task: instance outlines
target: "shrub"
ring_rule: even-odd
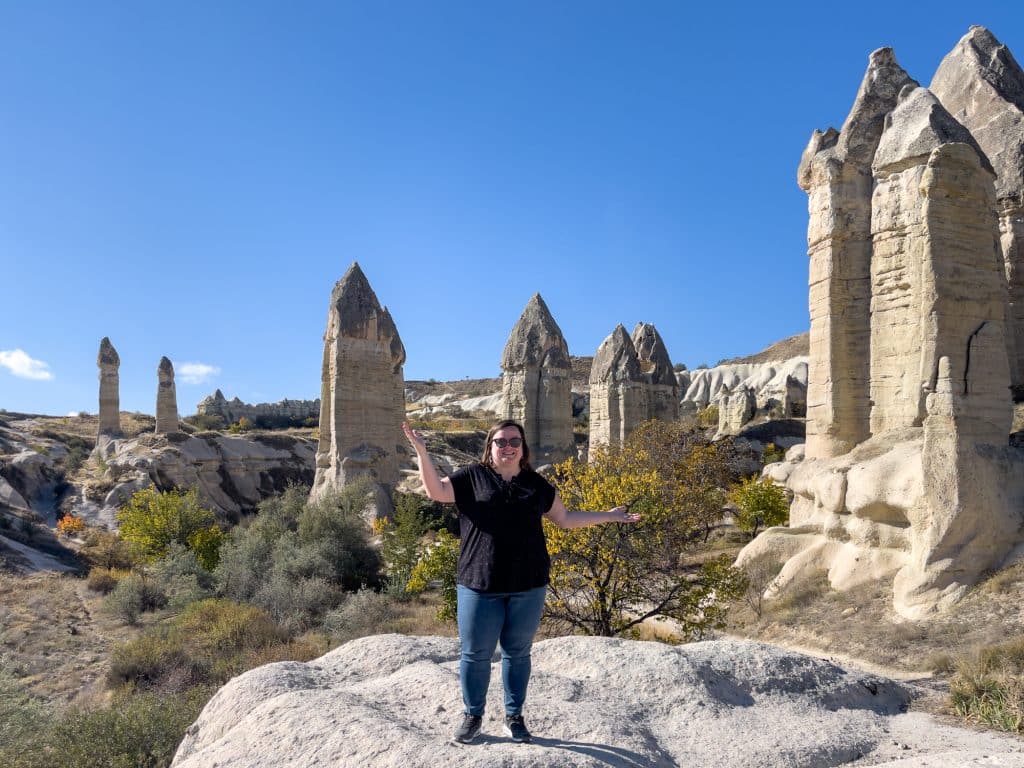
[[[223,417],[218,414],[197,414],[184,418],[183,421],[192,425],[201,431],[217,431],[222,430],[226,427],[226,423]]]
[[[430,587],[432,582],[440,582],[442,602],[437,612],[437,619],[444,621],[455,621],[457,612],[457,592],[456,585],[459,550],[459,540],[445,531],[438,531],[434,542],[426,547],[413,569],[405,590],[412,594],[421,593]]]
[[[785,451],[782,449],[777,447],[773,442],[769,442],[764,447],[762,454],[762,464],[768,464],[783,461],[785,457]]]
[[[752,477],[743,481],[731,491],[730,498],[737,507],[736,522],[740,529],[750,534],[751,538],[755,537],[760,528],[782,525],[787,522],[789,513],[789,504],[784,491],[769,478]]]
[[[140,555],[131,544],[110,532],[92,529],[86,535],[84,544],[80,551],[81,556],[93,567],[122,570],[130,570],[140,563]]]
[[[201,564],[208,569],[215,567],[223,538],[220,529],[216,526],[214,513],[200,504],[196,491],[192,489],[184,493],[177,491],[159,491],[154,488],[146,488],[135,493],[128,502],[117,514],[122,539],[135,545],[147,559],[154,560],[165,556],[172,541],[194,550]]]
[[[696,417],[699,424],[703,427],[717,427],[719,420],[719,407],[715,405],[710,405],[697,412]]]
[[[350,594],[337,608],[324,615],[323,626],[335,642],[342,642],[359,637],[382,632],[384,627],[396,618],[396,612],[389,594],[376,592],[366,587]]]
[[[85,527],[85,522],[82,518],[68,514],[61,518],[57,523],[57,530],[60,535],[68,537],[74,536],[82,532]]]
[[[92,568],[89,572],[87,579],[87,588],[105,595],[111,592],[115,588],[119,581],[127,575],[128,571],[98,566]]]
[[[152,582],[166,597],[168,606],[177,611],[192,602],[212,596],[214,580],[212,573],[200,565],[196,552],[173,542],[168,549],[167,556],[155,562],[150,570]]]
[[[112,686],[128,685],[139,690],[156,689],[172,691],[199,684],[219,685],[250,666],[248,662],[253,652],[285,641],[285,633],[266,612],[254,606],[248,606],[221,599],[208,599],[191,604],[167,624],[152,628],[139,637],[115,647],[112,653],[108,681]]]
[[[144,611],[163,607],[167,601],[166,595],[154,584],[147,580],[142,574],[132,573],[118,581],[116,585],[104,600],[103,607],[107,612],[131,625],[136,623],[140,614]]]

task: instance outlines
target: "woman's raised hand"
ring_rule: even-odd
[[[426,444],[424,439],[418,431],[412,429],[407,422],[403,422],[402,427],[407,438],[414,449],[418,453],[420,449],[426,450]]]

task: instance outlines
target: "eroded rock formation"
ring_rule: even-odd
[[[1006,335],[1012,384],[1017,388],[1024,386],[1024,73],[1010,51],[985,28],[974,25],[942,61],[931,82],[929,88],[953,117],[968,129],[981,147],[996,172],[995,191],[1000,231],[1000,246],[1009,292]]]
[[[502,418],[515,419],[523,425],[531,448],[531,462],[537,466],[558,462],[575,455],[572,424],[571,364],[567,345],[561,331],[538,292],[529,301],[507,340],[501,359],[502,378]]]
[[[119,400],[119,370],[120,360],[117,352],[108,337],[104,337],[100,343],[97,361],[99,372],[99,417],[98,436],[118,437],[122,434],[120,421]]]
[[[162,357],[158,366],[158,386],[156,406],[156,420],[155,433],[160,434],[168,434],[178,432],[178,412],[177,408],[173,366],[170,360],[165,356]]]
[[[317,498],[330,488],[340,488],[356,479],[367,477],[377,482],[383,491],[378,495],[378,514],[387,514],[389,501],[384,488],[393,487],[399,478],[399,457],[406,452],[400,425],[404,416],[404,376],[405,350],[389,311],[381,305],[358,264],[354,262],[332,291],[324,340],[319,442],[312,495]]]
[[[750,388],[745,386],[740,386],[734,391],[730,392],[727,387],[723,392],[719,404],[719,418],[716,438],[739,434],[743,426],[753,417],[756,406],[756,399],[754,391]]]
[[[671,360],[661,337],[653,324],[639,322],[633,331],[631,337],[636,353],[641,372],[647,385],[648,395],[648,411],[647,418],[670,422],[676,421],[679,416],[680,389]]]
[[[236,423],[242,418],[246,418],[255,423],[265,422],[271,425],[291,423],[300,424],[308,419],[320,417],[321,400],[296,400],[286,399],[273,403],[247,404],[237,397],[227,400],[219,388],[213,394],[206,397],[197,406],[197,414],[221,417],[226,424]]]
[[[590,373],[590,413],[589,448],[591,455],[598,446],[620,446],[633,429],[648,418],[650,408],[649,401],[649,385],[642,371],[633,342],[623,326],[619,324],[602,343],[595,354]]]
[[[812,317],[806,458],[766,473],[784,480],[794,495],[789,529],[772,529],[741,552],[740,563],[767,555],[786,562],[773,590],[823,569],[837,590],[880,578],[893,579],[895,609],[913,619],[957,601],[985,570],[998,567],[1020,540],[1024,509],[1024,454],[1008,445],[1011,420],[1010,377],[1004,321],[1007,314],[1007,272],[1000,247],[995,170],[975,137],[930,92],[909,80],[887,48],[873,54],[858,98],[842,132],[815,133],[800,165],[799,180],[809,195],[810,304]],[[848,186],[850,152],[841,158],[843,147],[857,147],[854,184]],[[991,40],[976,28],[957,49]],[[1013,62],[990,45],[991,61]],[[956,69],[947,57],[942,82]],[[864,213],[869,214],[870,239],[864,239]],[[864,169],[870,167],[871,183],[865,188]]]

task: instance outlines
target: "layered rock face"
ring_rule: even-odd
[[[280,434],[255,435],[246,437],[212,434],[193,436],[177,433],[164,436],[144,435],[137,439],[105,441],[96,448],[107,467],[107,475],[112,485],[102,498],[80,500],[70,511],[90,521],[116,529],[116,511],[138,490],[151,486],[161,490],[195,488],[205,504],[226,518],[237,521],[240,515],[253,513],[261,500],[284,491],[289,484],[309,485],[314,480],[315,446],[311,440]]]
[[[648,418],[671,422],[679,419],[679,384],[664,342],[654,325],[641,322],[634,328],[631,337],[641,371],[644,377],[648,391]]]
[[[170,434],[178,431],[178,414],[176,400],[176,392],[173,366],[170,360],[166,356],[162,357],[158,366],[158,385],[156,407],[156,420],[155,433],[160,434]]]
[[[230,400],[226,399],[221,390],[217,389],[215,393],[204,398],[197,406],[197,413],[201,415],[212,415],[219,416],[228,424],[237,423],[242,417],[254,422],[264,420],[274,421],[301,422],[307,419],[320,417],[321,400],[295,400],[287,399],[274,403],[247,404],[235,397]]]
[[[824,569],[833,587],[842,590],[873,579],[893,578],[894,606],[903,616],[918,618],[958,600],[985,570],[997,567],[1020,540],[1024,510],[1024,455],[1007,445],[1011,422],[1010,371],[1006,350],[1007,284],[997,218],[996,173],[975,137],[951,115],[931,92],[906,81],[890,104],[892,86],[907,79],[888,50],[873,53],[863,87],[843,131],[864,132],[846,142],[871,151],[870,237],[851,252],[850,222],[860,217],[864,191],[858,186],[856,200],[835,193],[835,174],[847,167],[836,160],[837,149],[844,146],[842,132],[826,148],[817,132],[801,164],[800,179],[810,198],[811,311],[812,318],[806,458],[768,475],[784,478],[794,497],[788,530],[772,529],[741,552],[740,562],[767,555],[786,562],[774,589]],[[856,301],[820,304],[823,292],[833,299],[847,287],[839,277],[854,260],[859,269]],[[853,120],[873,88],[886,96],[875,101],[869,122]],[[850,350],[835,342],[844,338],[867,366],[847,375]],[[867,257],[868,281],[863,282],[862,258]]]
[[[399,478],[399,457],[405,453],[401,424],[404,414],[404,376],[405,350],[389,311],[381,305],[358,264],[354,263],[332,290],[324,339],[319,443],[312,497],[318,497],[331,488],[340,488],[358,478],[369,477],[382,486],[393,487]],[[381,504],[387,503],[381,493]]]
[[[753,417],[756,406],[756,399],[754,391],[750,388],[745,386],[741,386],[731,393],[727,388],[723,391],[719,404],[719,420],[716,438],[739,434],[743,426]]]
[[[1024,73],[1010,51],[985,28],[974,26],[942,61],[932,80],[929,88],[956,120],[965,126],[977,141],[996,172],[995,192],[1000,231],[1000,248],[1008,285],[1007,342],[1012,384],[1016,387],[1024,386]]]
[[[726,394],[743,387],[753,390],[757,409],[765,411],[780,409],[784,417],[805,415],[806,407],[808,372],[808,356],[799,356],[784,360],[760,363],[744,363],[724,364],[713,368],[699,369],[679,374],[680,380],[686,382],[679,410],[691,413],[712,405],[722,406],[722,401]]]
[[[531,298],[508,338],[501,358],[502,378],[502,418],[515,420],[523,425],[531,450],[531,461],[536,466],[559,462],[575,455],[572,426],[571,364],[567,345],[561,331],[539,293]]]
[[[122,434],[120,421],[119,400],[119,370],[120,360],[117,352],[108,337],[104,337],[100,343],[97,361],[99,372],[99,417],[98,436],[118,437]]]
[[[897,63],[892,49],[884,48],[871,53],[868,69],[842,130],[815,131],[803,155],[798,172],[798,183],[809,195],[808,249],[810,260],[809,297],[810,319],[810,346],[807,401],[807,452],[809,456],[840,456],[868,437],[870,312],[872,160],[882,133],[885,116],[894,109],[900,89],[909,84],[917,85]]]
[[[620,323],[598,348],[592,364],[590,378],[590,415],[589,446],[590,456],[598,446],[619,446],[637,426],[648,418],[650,409],[650,392],[647,380],[642,372],[633,341]]]

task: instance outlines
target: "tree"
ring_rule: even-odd
[[[686,638],[700,638],[707,630],[722,624],[727,603],[742,593],[744,577],[724,559],[709,560],[688,570],[680,567],[680,555],[702,545],[707,521],[720,516],[723,493],[711,480],[719,457],[676,427],[654,423],[635,431],[621,448],[598,448],[587,465],[571,459],[555,467],[555,483],[568,509],[603,510],[625,503],[642,517],[636,525],[615,523],[577,529],[560,529],[547,523],[548,546],[552,559],[547,618],[586,634],[613,636],[627,633],[648,619],[675,621]]]
[[[175,542],[195,552],[200,564],[209,571],[216,566],[223,535],[216,522],[214,513],[201,505],[194,489],[184,492],[176,490],[161,492],[154,488],[147,488],[136,492],[117,514],[122,539],[135,545],[147,560],[155,560],[166,556],[170,543]]]
[[[421,511],[420,496],[396,493],[393,521],[385,526],[382,535],[381,555],[386,567],[389,591],[396,596],[403,597],[409,594],[407,586],[422,549],[421,540],[429,527]]]
[[[759,529],[785,524],[788,520],[789,504],[784,491],[769,478],[759,478],[755,476],[743,481],[730,492],[730,499],[737,507],[736,520],[737,526],[750,534],[751,538],[755,537]]]
[[[442,602],[437,612],[438,619],[445,621],[452,621],[456,620],[457,604],[457,594],[456,583],[459,552],[459,539],[442,529],[437,534],[435,541],[426,548],[413,569],[411,577],[406,588],[409,593],[414,594],[420,593],[429,588],[431,582],[440,581]]]

